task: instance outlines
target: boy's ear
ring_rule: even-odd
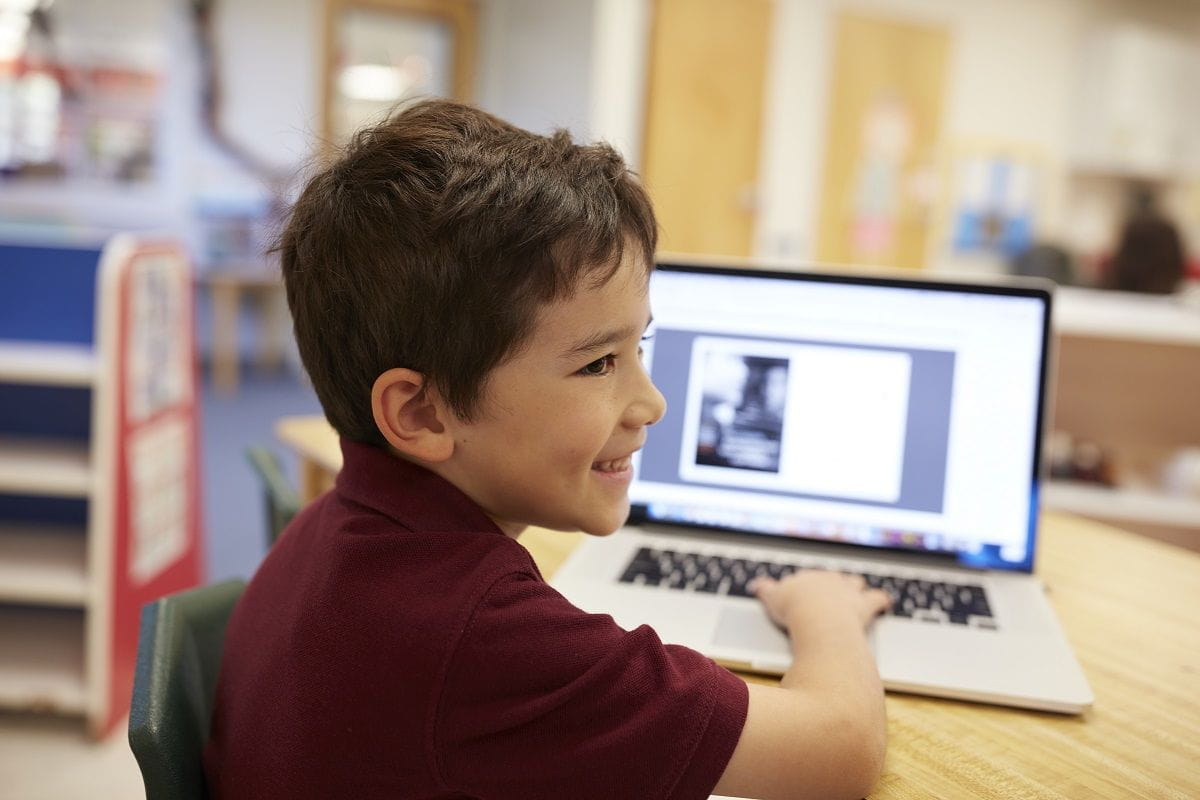
[[[405,368],[395,368],[384,371],[373,384],[371,400],[374,419],[378,428],[388,443],[400,453],[425,462],[434,463],[444,461],[452,454],[454,446],[453,437],[443,422],[448,411],[441,403],[434,388],[421,373]]]

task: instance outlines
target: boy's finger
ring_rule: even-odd
[[[749,593],[756,596],[765,588],[770,584],[774,583],[775,581],[768,577],[756,577],[749,582],[746,587]]]
[[[880,589],[870,589],[866,594],[877,614],[885,611],[891,606],[892,600],[890,595],[886,592]]]

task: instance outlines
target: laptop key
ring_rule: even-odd
[[[631,566],[620,576],[619,581],[625,583],[631,583],[640,578],[644,579],[653,575],[656,579],[660,576],[656,568],[654,571],[649,570],[639,569],[635,566]]]
[[[728,592],[728,596],[750,598],[755,596],[747,590],[747,588],[749,581],[741,581],[733,580],[730,585]]]

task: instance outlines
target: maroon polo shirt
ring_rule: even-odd
[[[345,464],[334,489],[303,510],[272,549],[237,604],[229,624],[204,765],[214,798],[457,798],[520,799],[706,798],[724,771],[745,722],[748,698],[744,682],[693,650],[662,643],[648,626],[626,632],[607,615],[588,614],[573,606],[545,582],[524,547],[502,533],[475,503],[440,477],[368,445],[342,441]]]

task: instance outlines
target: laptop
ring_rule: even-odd
[[[1039,446],[1046,407],[1051,295],[1044,285],[991,285],[855,275],[783,272],[662,263],[651,278],[652,335],[645,345],[645,364],[669,406],[636,458],[629,523],[610,537],[586,537],[555,575],[552,584],[583,611],[609,614],[627,630],[648,623],[665,642],[690,646],[732,669],[782,675],[791,662],[787,638],[745,588],[754,577],[816,567],[854,572],[893,596],[893,610],[875,621],[868,634],[885,687],[890,690],[1076,714],[1091,706],[1094,696],[1034,573],[1038,518]]]

